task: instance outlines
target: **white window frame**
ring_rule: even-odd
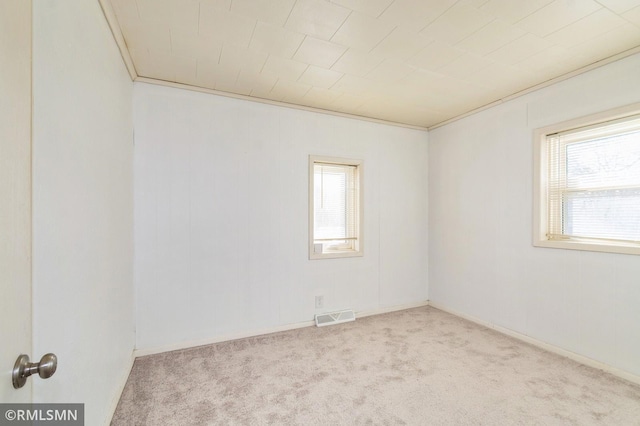
[[[320,259],[354,257],[360,257],[364,255],[364,201],[364,162],[361,160],[333,157],[310,155],[309,158],[309,259]],[[342,250],[338,249],[325,252],[318,252],[314,238],[314,225],[315,221],[314,212],[314,167],[315,163],[331,164],[356,167],[356,183],[358,193],[356,199],[357,204],[356,225],[356,240],[354,241],[355,249],[350,248]]]
[[[640,245],[626,242],[611,242],[588,240],[553,240],[548,238],[549,227],[548,220],[550,208],[547,195],[549,168],[548,170],[547,136],[555,133],[602,123],[635,115],[640,113],[640,103],[638,103],[566,121],[534,130],[534,179],[533,222],[533,246],[540,247],[579,250],[640,255]]]

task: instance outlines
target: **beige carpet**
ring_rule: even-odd
[[[640,425],[640,387],[602,372],[550,353],[430,307],[425,307],[360,319],[351,323],[321,328],[312,327],[140,358],[136,361],[111,425],[341,425],[354,424],[397,425]]]

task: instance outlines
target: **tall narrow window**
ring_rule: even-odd
[[[640,114],[637,114],[546,133],[541,136],[544,161],[540,164],[543,170],[540,177],[547,184],[542,188],[544,199],[541,204],[547,207],[540,213],[546,216],[541,221],[544,234],[539,236],[545,246],[553,246],[556,242],[558,247],[589,249],[640,254]]]
[[[338,257],[361,256],[363,252],[362,231],[362,162],[358,160],[318,157],[310,156],[310,259]]]

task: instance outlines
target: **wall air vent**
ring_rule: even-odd
[[[316,326],[318,327],[336,324],[353,321],[355,321],[355,314],[353,310],[343,310],[338,312],[318,314],[315,317]]]

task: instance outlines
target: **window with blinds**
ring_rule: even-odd
[[[546,211],[540,212],[546,216],[541,222],[546,224],[543,237],[548,242],[566,242],[571,244],[595,247],[600,251],[620,251],[628,253],[640,253],[640,114],[636,114],[583,126],[547,133],[543,136],[546,164],[542,165],[546,172],[541,178],[546,184],[544,189]],[[615,246],[626,248],[622,250],[610,250]],[[586,248],[568,246],[562,248]]]
[[[310,157],[310,258],[357,256],[362,254],[362,245],[361,224],[362,220],[361,199],[362,194],[361,183],[362,161],[332,158]]]

